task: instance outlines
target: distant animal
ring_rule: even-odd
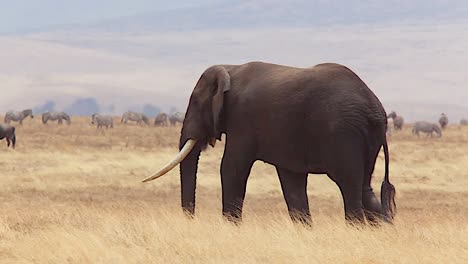
[[[23,122],[23,121],[26,117],[30,116],[30,118],[34,118],[33,113],[31,109],[26,109],[22,111],[9,111],[5,114],[4,121],[4,122],[8,124],[12,121],[20,122],[19,123],[21,126]]]
[[[404,122],[404,118],[402,116],[398,116],[395,111],[392,111],[387,117],[387,118],[391,118],[393,121],[393,125],[395,130],[401,130],[403,128]]]
[[[442,113],[439,119],[439,123],[442,129],[445,129],[449,122],[449,121],[445,113]]]
[[[174,126],[178,123],[183,123],[185,117],[185,113],[179,112],[175,112],[169,116],[169,120],[171,125]]]
[[[91,122],[93,125],[96,124],[98,129],[99,128],[106,127],[106,129],[111,128],[113,128],[113,117],[109,115],[103,115],[96,113],[91,116],[92,121]]]
[[[194,215],[195,207],[197,171],[200,153],[210,145],[214,146],[217,140],[226,139],[221,165],[222,207],[223,216],[236,223],[241,220],[247,182],[254,162],[259,160],[275,166],[277,171],[290,216],[295,221],[308,224],[311,220],[307,191],[308,174],[325,174],[338,185],[343,198],[345,217],[350,222],[364,223],[366,219],[377,224],[379,219],[391,222],[396,209],[394,201],[395,189],[389,180],[389,154],[386,136],[387,115],[379,99],[355,73],[345,66],[333,63],[326,63],[307,68],[300,68],[260,62],[251,62],[243,65],[215,65],[205,70],[197,82],[190,98],[179,141],[179,154],[165,167],[143,180],[145,182],[156,179],[180,164],[181,204],[185,214]],[[370,184],[378,154],[383,146],[385,162],[385,174],[381,189],[381,202],[377,199]]]
[[[468,119],[461,119],[460,121],[460,125],[464,126],[468,126]]]
[[[69,125],[71,124],[71,119],[69,115],[64,112],[46,112],[42,114],[42,120],[43,124],[47,124],[48,121],[58,121],[58,122],[59,125],[63,124],[63,120],[64,120],[68,123],[66,124]]]
[[[165,113],[159,113],[155,118],[154,125],[157,126],[167,126],[168,124],[168,115]]]
[[[387,126],[386,134],[387,136],[391,136],[392,135],[392,131],[393,131],[391,127],[389,126]]]
[[[129,120],[131,121],[135,121],[136,123],[140,125],[143,123],[144,123],[147,125],[149,125],[149,121],[148,117],[144,114],[131,111],[127,111],[122,115],[121,122],[126,124]]]
[[[11,142],[12,144],[12,148],[15,148],[16,142],[15,127],[8,124],[0,124],[0,140],[5,138],[7,142],[7,146],[10,147]]]
[[[426,133],[426,136],[433,136],[433,133],[436,133],[440,138],[442,135],[442,134],[441,130],[437,124],[424,121],[417,121],[413,126],[412,133],[418,136],[419,138],[419,132],[423,132]]]

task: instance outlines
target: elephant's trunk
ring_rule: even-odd
[[[195,199],[196,183],[198,163],[199,158],[201,150],[197,145],[189,154],[180,164],[181,193],[181,203],[183,211],[188,215],[193,216],[195,212]]]

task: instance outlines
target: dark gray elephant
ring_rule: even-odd
[[[439,119],[439,123],[441,128],[444,129],[445,129],[449,122],[448,118],[445,113],[442,113]]]
[[[195,211],[195,195],[198,160],[202,150],[220,140],[222,132],[227,136],[221,168],[223,214],[227,219],[237,222],[241,220],[247,181],[253,163],[258,159],[276,167],[290,216],[294,220],[309,224],[311,220],[306,189],[308,174],[325,174],[338,185],[343,197],[346,219],[361,222],[366,218],[372,222],[381,219],[391,222],[396,209],[394,199],[395,189],[389,180],[389,156],[386,135],[387,121],[386,114],[379,100],[361,79],[347,67],[331,63],[322,64],[309,68],[296,68],[260,62],[253,62],[241,65],[219,65],[208,68],[199,79],[191,95],[181,133],[179,155],[163,169],[144,180],[150,181],[163,175],[180,163],[181,183],[181,197],[183,210],[191,216]],[[381,204],[370,186],[376,160],[383,145],[385,159],[385,174],[381,192]]]
[[[404,119],[403,117],[396,114],[396,112],[392,111],[387,117],[387,118],[391,118],[393,121],[393,125],[395,130],[402,130],[404,123]]]
[[[7,124],[0,124],[0,140],[1,140],[5,138],[7,142],[7,145],[9,148],[11,143],[13,149],[14,147],[15,149],[16,141],[15,127]]]

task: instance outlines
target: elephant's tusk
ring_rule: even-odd
[[[164,167],[162,169],[143,180],[142,182],[147,182],[155,179],[160,177],[164,175],[171,170],[176,166],[182,161],[185,159],[185,158],[190,152],[194,147],[197,141],[192,139],[189,139],[175,158]]]

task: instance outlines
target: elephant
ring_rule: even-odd
[[[4,138],[5,138],[7,142],[7,145],[9,148],[11,143],[14,150],[16,143],[16,138],[15,127],[8,124],[0,124],[0,140]]]
[[[181,191],[181,203],[183,211],[191,218],[195,213],[195,196],[198,161],[201,151],[206,149],[209,144],[214,147],[217,140],[221,140],[221,135],[225,134],[225,148],[221,163],[222,207],[223,217],[235,223],[241,223],[242,213],[247,181],[253,164],[258,160],[275,166],[292,222],[311,224],[307,190],[308,174],[325,174],[339,186],[344,202],[345,220],[354,223],[368,223],[392,222],[396,211],[395,188],[389,181],[389,153],[386,136],[387,116],[381,102],[360,78],[352,71],[343,65],[332,63],[319,64],[310,68],[298,68],[261,62],[251,62],[240,65],[215,65],[205,70],[196,84],[191,95],[182,128],[179,144],[179,154],[162,169],[142,181],[147,182],[162,176],[180,163]],[[384,152],[385,176],[381,186],[381,203],[376,197],[370,185],[377,157],[382,147]]]

